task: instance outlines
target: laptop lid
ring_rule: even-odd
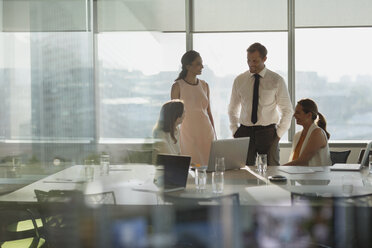
[[[210,153],[207,171],[210,172],[215,170],[215,159],[217,158],[224,157],[226,170],[230,170],[243,168],[245,166],[248,152],[250,137],[242,137],[242,138],[214,140],[212,143]]]
[[[191,156],[181,156],[166,154],[158,154],[157,159],[157,165],[162,165],[164,169],[164,188],[186,187],[187,180],[189,168],[191,160]]]
[[[363,155],[363,157],[361,163],[362,166],[364,166],[368,165],[369,156],[371,149],[372,145],[372,141],[367,144],[364,154]]]
[[[362,167],[363,166],[368,165],[369,154],[371,150],[372,145],[372,141],[366,145],[366,148],[362,158],[361,162],[357,164],[337,164],[339,163],[334,164],[331,168],[332,171],[343,170],[356,171],[361,169]]]

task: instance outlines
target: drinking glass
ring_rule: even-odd
[[[204,168],[197,168],[195,171],[196,175],[195,176],[195,181],[196,189],[201,190],[202,190],[206,189],[206,185],[207,177],[206,169]]]
[[[224,172],[225,170],[225,166],[224,157],[219,157],[221,158],[216,158],[215,165],[215,171],[218,172]]]
[[[107,154],[102,154],[100,157],[100,174],[103,175],[108,175],[109,173],[110,160],[110,156]]]
[[[212,187],[213,193],[217,193],[218,194],[223,192],[224,186],[224,173],[222,172],[213,172],[212,175]]]
[[[258,154],[256,160],[256,164],[257,170],[259,173],[263,173],[266,172],[267,168],[267,154]]]
[[[358,179],[352,175],[346,175],[342,176],[342,191],[345,196],[351,196],[353,191],[354,191],[354,185],[357,185],[358,183]]]
[[[94,175],[94,160],[91,160],[87,159],[89,160],[84,160],[84,172],[85,180],[89,182],[92,181],[93,181]]]

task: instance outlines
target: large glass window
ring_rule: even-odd
[[[234,0],[230,1],[222,0],[194,0],[194,31],[198,32],[233,31],[262,31],[287,30],[287,0]]]
[[[372,57],[372,28],[327,28],[325,29],[300,29],[296,30],[296,100],[304,98],[313,98],[318,105],[320,112],[324,114],[328,122],[328,127],[332,140],[362,140],[372,136],[372,100],[371,96],[372,88],[372,75],[370,58]]]
[[[233,137],[229,128],[228,108],[233,82],[236,76],[243,72],[248,70],[246,49],[254,42],[259,42],[266,46],[268,51],[266,67],[278,73],[287,81],[287,69],[288,65],[287,54],[287,32],[264,32],[260,33],[223,33],[207,34],[203,33],[194,35],[194,49],[200,52],[203,59],[204,67],[203,73],[200,77],[210,84],[211,98],[211,105],[215,123],[218,138],[224,138]],[[287,140],[287,134],[282,140]]]
[[[180,70],[180,63],[181,57],[185,51],[185,33],[135,32],[116,32],[114,33],[101,33],[97,35],[98,47],[98,63],[100,106],[100,138],[144,138],[152,136],[152,130],[157,120],[162,104],[170,99],[170,93],[171,87]]]
[[[90,34],[82,32],[66,32],[54,33],[0,33],[0,51],[2,55],[0,61],[0,84],[1,90],[0,127],[2,139],[45,140],[84,139],[93,140],[95,133],[94,102],[92,59],[92,48]]]
[[[320,0],[295,0],[295,21],[296,27],[331,27],[362,26],[372,25],[372,17],[371,13],[372,9],[372,1],[368,0],[326,0],[328,1]]]

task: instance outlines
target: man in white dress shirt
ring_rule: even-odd
[[[262,154],[267,154],[268,161],[268,165],[279,165],[279,140],[289,128],[293,113],[293,108],[289,96],[288,90],[283,78],[278,74],[270,70],[265,67],[265,62],[267,58],[267,49],[259,43],[253,43],[247,50],[247,62],[250,70],[238,75],[234,81],[228,112],[230,120],[230,128],[234,137],[250,137],[250,142],[247,160],[247,165],[254,165],[257,153]]]

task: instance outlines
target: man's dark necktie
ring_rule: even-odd
[[[260,75],[258,74],[254,74],[255,80],[254,85],[253,98],[252,105],[252,109],[251,120],[254,125],[257,121],[257,112],[258,108],[259,92],[259,81]]]

